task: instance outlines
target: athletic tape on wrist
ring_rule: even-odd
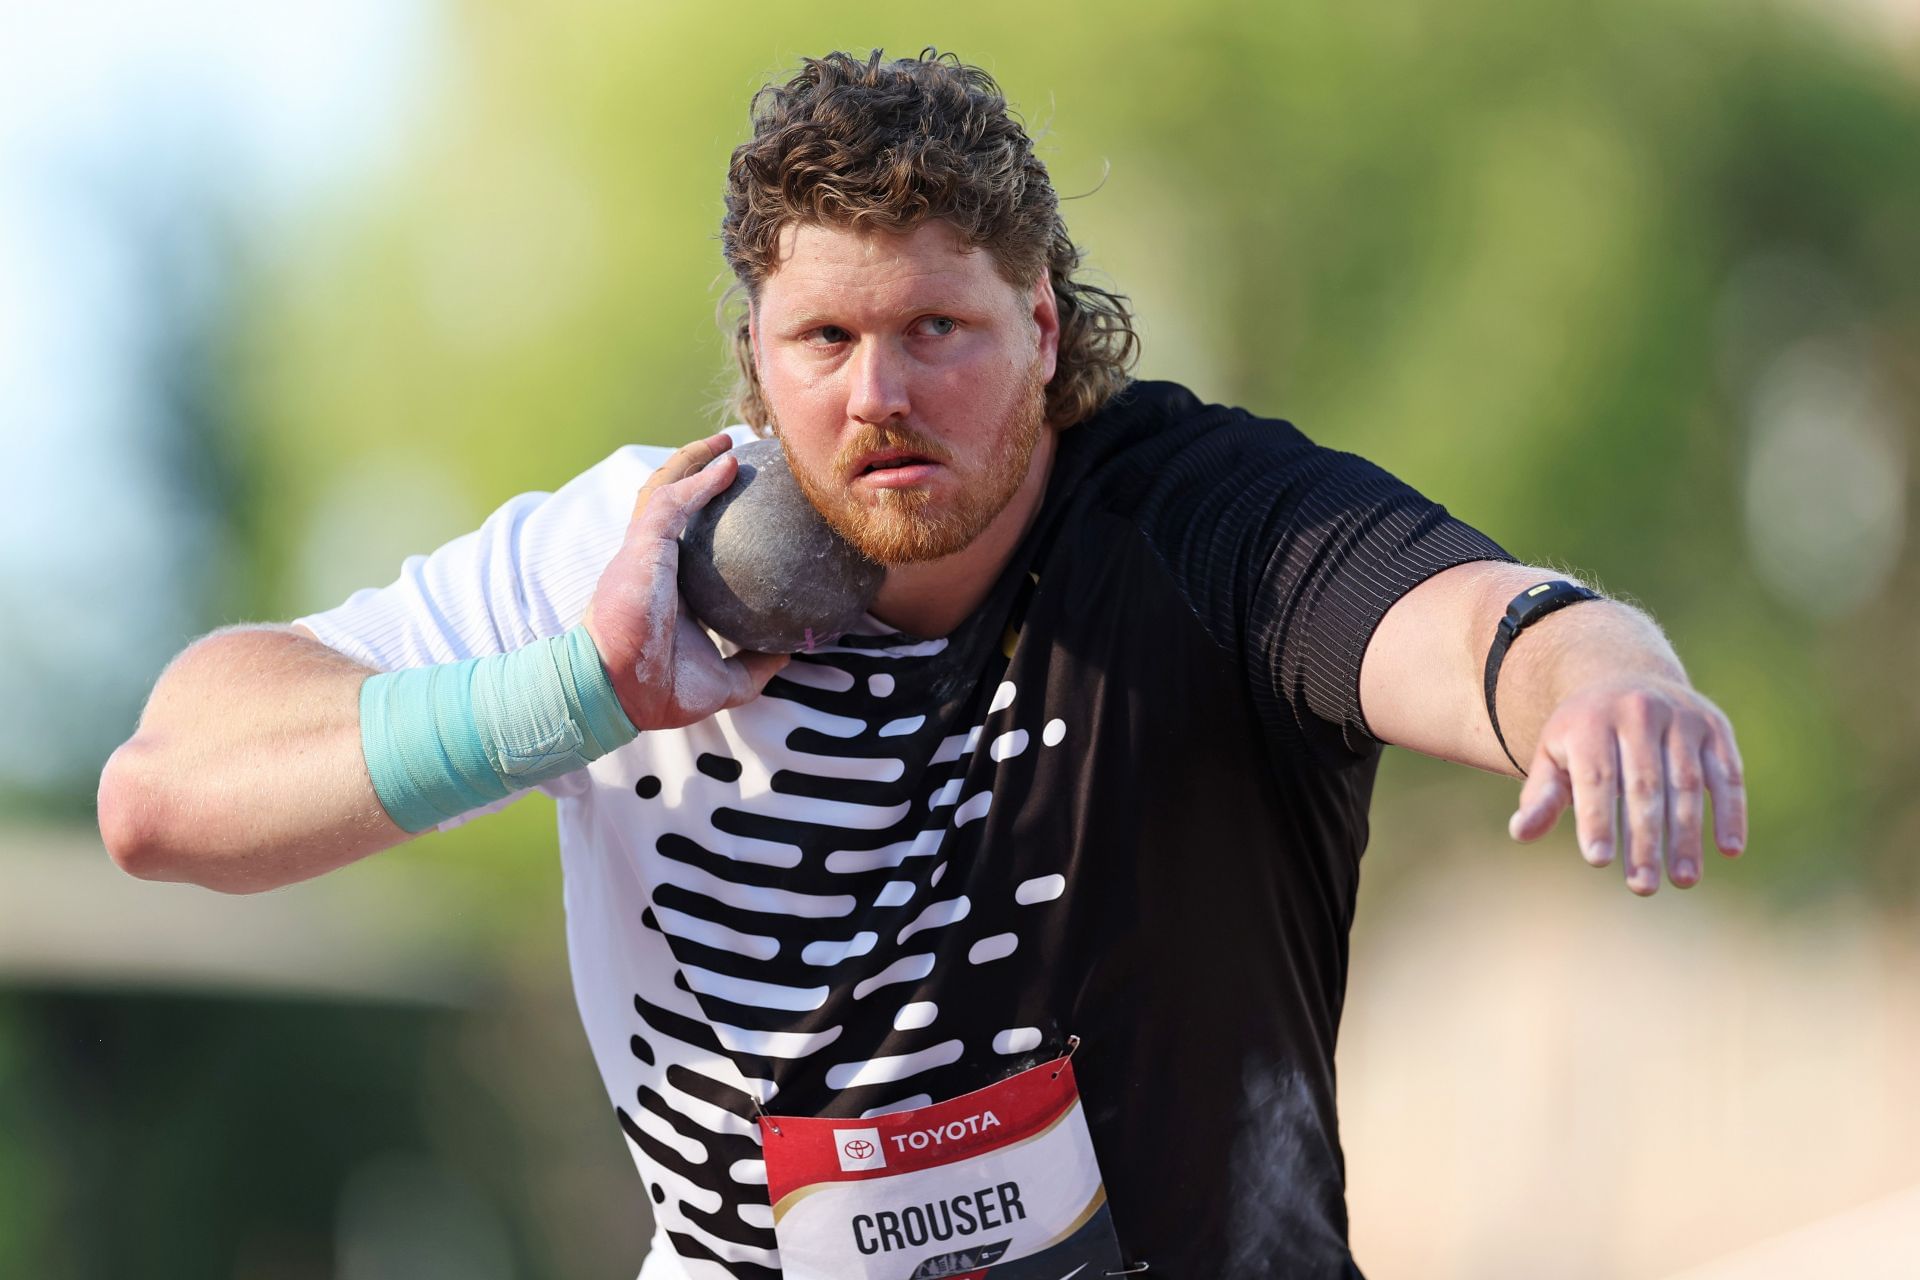
[[[379,800],[395,824],[415,834],[510,793],[579,769],[638,736],[619,702],[584,624],[511,653],[374,675],[362,684],[360,703],[363,752]]]

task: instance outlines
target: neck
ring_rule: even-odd
[[[1054,459],[1057,437],[1051,427],[1043,427],[1021,486],[1000,514],[963,550],[938,560],[889,567],[884,585],[868,611],[880,621],[913,637],[932,638],[950,634],[983,603],[1011,556],[1039,513]]]

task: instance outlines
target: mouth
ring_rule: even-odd
[[[861,460],[856,471],[857,475],[935,465],[934,461],[930,456],[904,449],[890,449],[873,452]]]
[[[918,485],[930,479],[941,463],[927,454],[905,449],[886,449],[873,452],[858,460],[853,479],[869,487],[896,488]]]

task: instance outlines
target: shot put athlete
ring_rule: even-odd
[[[228,629],[197,641],[170,666],[100,784],[106,846],[131,874],[250,893],[309,878],[541,789],[557,799],[572,973],[586,1032],[659,1228],[646,1280],[1150,1273],[1182,1280],[1351,1275],[1332,1064],[1370,793],[1383,743],[1524,779],[1510,834],[1533,841],[1571,807],[1580,854],[1642,895],[1699,883],[1709,794],[1713,847],[1738,853],[1747,825],[1735,736],[1644,613],[1531,566],[1370,462],[1315,445],[1288,423],[1204,403],[1179,385],[1128,380],[1135,345],[1127,300],[1084,283],[1046,172],[989,77],[950,58],[883,59],[830,54],[760,92],[728,173],[722,245],[746,303],[736,335],[741,426],[674,451],[627,445],[557,489],[510,498],[475,531],[405,563],[398,580],[290,625]],[[854,628],[788,656],[719,643],[679,602],[679,533],[735,476],[731,443],[776,437],[810,506],[886,574]]]

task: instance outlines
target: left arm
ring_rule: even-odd
[[[1680,888],[1700,880],[1704,796],[1713,797],[1715,845],[1730,857],[1745,847],[1747,822],[1740,756],[1726,715],[1694,689],[1660,628],[1645,613],[1619,602],[1598,599],[1564,608],[1525,628],[1504,659],[1495,693],[1500,725],[1515,758],[1530,762],[1510,833],[1524,842],[1547,834],[1565,808],[1574,808],[1580,849],[1592,865],[1606,866],[1623,843],[1628,886],[1643,896],[1658,890],[1664,844],[1668,877]],[[1508,602],[1527,586],[1566,574],[1519,565],[1478,561],[1441,571],[1406,593],[1385,614],[1368,643],[1361,667],[1361,704],[1369,728],[1382,741],[1514,777],[1487,718],[1482,679],[1487,652]],[[1625,795],[1624,839],[1615,831],[1615,799]]]

